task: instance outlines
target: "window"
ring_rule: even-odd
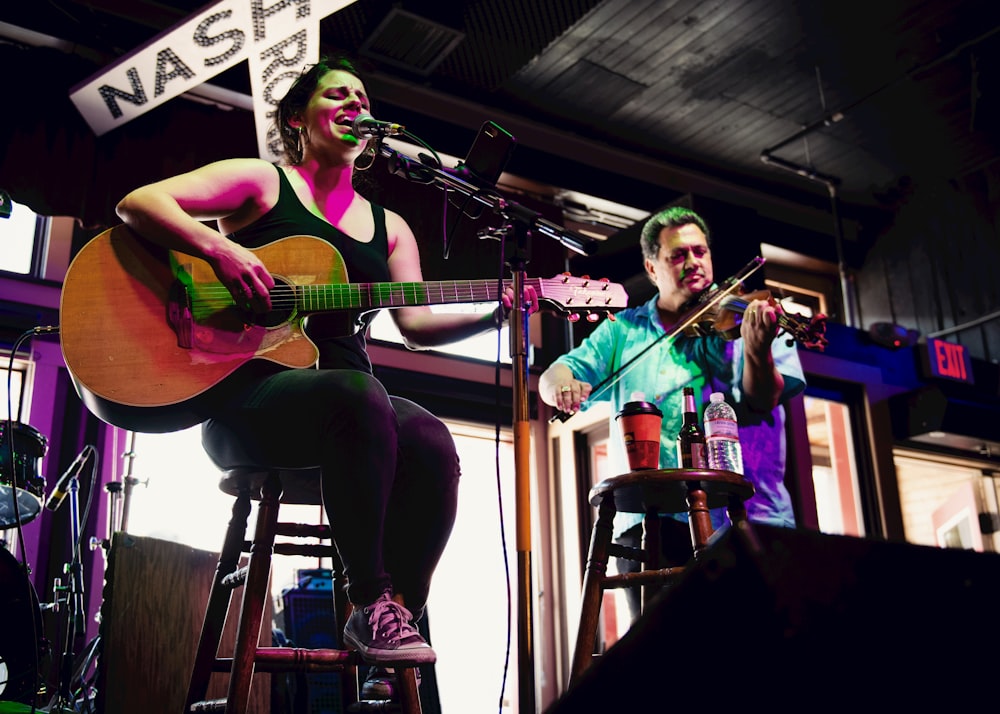
[[[473,358],[496,363],[498,338],[496,331],[492,330],[483,334],[454,343],[436,348],[436,350],[448,355]],[[402,344],[402,338],[388,310],[381,310],[372,322],[369,333],[370,339]],[[482,304],[454,304],[442,306],[432,306],[431,310],[453,312],[492,313],[496,308],[496,303],[484,303]],[[501,329],[499,338],[501,364],[511,364],[509,351],[509,327],[505,324]],[[529,364],[531,360],[529,351]]]
[[[498,461],[501,475],[514,473],[513,439],[508,429],[502,433],[498,450],[494,429],[449,420],[462,463],[457,523],[437,569],[428,605],[428,618],[435,647],[450,654],[439,661],[436,672],[443,711],[486,711],[495,707],[506,671],[503,712],[516,711],[516,632],[512,632],[509,670],[505,670],[504,656],[507,645],[507,578],[511,579],[509,592],[516,592],[516,568],[507,566],[516,563],[515,508],[512,479],[504,479],[499,485],[495,476]],[[165,434],[138,434],[135,443],[135,472],[143,484],[134,491],[128,533],[181,543],[211,552],[219,552],[234,500],[217,488],[217,470],[200,445],[200,426]],[[282,589],[296,586],[296,570],[331,566],[314,558],[284,556],[275,560],[271,586],[276,608],[280,610]],[[282,520],[317,522],[317,506],[282,506]],[[474,621],[479,651],[488,655],[472,658],[459,656],[469,642],[469,627]],[[501,535],[500,503],[503,509],[503,539]],[[251,530],[256,509],[250,515]]]
[[[893,449],[893,457],[899,489],[906,541],[920,545],[973,549],[979,551],[997,551],[1000,540],[1000,512],[998,496],[1000,492],[1000,475],[989,461],[936,454],[931,452],[898,447]]]
[[[765,286],[782,305],[786,312],[808,318],[820,313],[830,315],[838,309],[840,292],[837,265],[765,243],[761,243],[761,254],[767,261],[765,268]]]
[[[38,275],[42,260],[44,243],[48,222],[47,218],[39,216],[25,206],[12,202],[6,192],[0,191],[0,270],[25,275]],[[7,209],[11,210],[8,217],[3,218],[7,213]]]
[[[807,395],[804,399],[813,471],[812,475],[819,527],[825,533],[858,536],[865,536],[864,519],[857,479],[857,468],[855,460],[855,448],[850,417],[850,405],[836,401]]]
[[[4,420],[22,421],[22,415],[29,413],[25,401],[24,386],[27,380],[28,363],[14,359],[12,369],[7,359],[0,371],[0,377],[3,381],[2,391],[3,397],[3,402],[0,406],[0,416]]]

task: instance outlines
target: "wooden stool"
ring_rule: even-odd
[[[606,479],[592,488],[589,495],[590,504],[598,508],[598,518],[594,525],[584,578],[580,620],[571,670],[571,680],[575,680],[588,668],[593,658],[603,592],[608,589],[643,585],[643,608],[647,599],[647,588],[673,580],[683,573],[684,567],[663,567],[660,552],[660,514],[688,512],[691,535],[693,557],[697,557],[706,547],[713,530],[709,510],[725,506],[733,523],[746,520],[745,501],[755,493],[752,484],[740,475],[729,471],[677,469],[635,471]],[[644,514],[642,547],[637,550],[612,543],[614,515],[619,511]],[[643,570],[637,573],[607,575],[607,565],[611,555],[643,562]]]
[[[275,542],[275,536],[331,538],[329,526],[278,522],[279,504],[321,504],[318,469],[262,469],[258,467],[240,467],[224,471],[219,487],[236,498],[210,593],[187,696],[187,711],[223,711],[229,714],[243,714],[247,711],[254,672],[309,673],[342,672],[344,700],[350,703],[348,711],[387,711],[385,702],[358,702],[357,666],[362,660],[356,651],[345,649],[317,649],[258,646],[269,583],[272,554],[332,557],[334,562],[334,596],[338,627],[338,642],[342,643],[342,631],[351,610],[344,588],[345,582],[336,549],[332,543]],[[231,659],[220,657],[218,651],[232,590],[242,585],[243,590],[235,648]],[[400,688],[400,711],[406,714],[420,714],[421,708],[415,670],[413,664],[395,664]],[[228,696],[221,700],[204,700],[212,672],[229,672]],[[245,541],[251,500],[259,500],[253,543]],[[249,553],[248,565],[241,568],[239,563],[242,553]]]

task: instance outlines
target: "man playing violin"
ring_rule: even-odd
[[[796,525],[792,505],[785,483],[785,415],[783,404],[806,386],[796,347],[777,337],[781,306],[768,300],[752,300],[745,305],[737,339],[729,340],[718,334],[691,336],[682,332],[672,339],[661,339],[665,333],[672,332],[689,316],[701,296],[715,287],[708,226],[697,213],[682,207],[671,207],[652,216],[644,225],[640,240],[646,273],[659,292],[645,304],[618,312],[614,321],[604,321],[580,345],[555,360],[540,377],[539,394],[543,401],[569,415],[597,401],[611,401],[613,418],[637,391],[663,412],[660,451],[660,468],[678,467],[675,440],[682,422],[682,387],[694,386],[700,414],[712,391],[723,392],[737,414],[746,477],[754,484],[756,494],[745,504],[750,521],[788,527]],[[663,552],[669,563],[683,563],[690,557],[691,547],[685,513],[665,518],[661,528]],[[618,513],[615,522],[616,542],[636,547],[640,546],[642,514]],[[609,451],[612,474],[629,471],[622,440],[612,439]],[[629,590],[629,606],[633,616],[638,616],[638,588]],[[620,368],[659,339],[657,344],[615,378]],[[634,561],[618,560],[619,572],[639,567]],[[725,513],[713,512],[713,526],[718,529],[725,521]]]

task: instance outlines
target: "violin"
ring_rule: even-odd
[[[747,293],[723,295],[710,309],[699,314],[697,320],[692,320],[683,329],[684,335],[702,337],[712,335],[718,335],[728,340],[733,340],[739,337],[743,313],[754,300],[765,300],[773,307],[780,307],[780,303],[774,299],[770,291],[764,289]],[[791,346],[796,341],[808,348],[822,351],[828,343],[825,333],[827,316],[821,313],[811,317],[807,317],[791,313],[786,313],[783,309],[777,313],[777,322],[780,334],[784,333],[789,335],[788,345]]]
[[[779,306],[767,289],[743,294],[743,280],[764,266],[765,259],[759,256],[715,289],[705,291],[699,298],[696,304],[675,327],[659,336],[600,383],[594,386],[588,399],[592,400],[598,395],[612,386],[664,339],[673,339],[681,334],[703,337],[718,334],[729,340],[739,337],[743,313],[754,299],[765,299],[773,306]],[[779,331],[789,334],[788,347],[796,340],[806,347],[822,351],[828,342],[825,336],[827,317],[821,313],[810,318],[787,313],[783,309],[777,313]],[[549,420],[565,422],[571,415],[560,411]]]

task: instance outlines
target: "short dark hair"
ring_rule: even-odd
[[[659,238],[663,228],[674,228],[693,223],[705,233],[706,241],[710,245],[710,236],[708,228],[705,222],[697,213],[690,209],[682,206],[671,206],[649,217],[643,227],[640,240],[643,257],[652,260],[656,259],[660,246]]]
[[[294,164],[301,162],[301,147],[297,130],[290,125],[290,120],[303,113],[309,100],[322,78],[329,72],[339,70],[347,72],[364,81],[362,75],[353,61],[342,55],[323,56],[317,63],[306,68],[294,82],[283,98],[278,103],[274,120],[276,128],[281,139],[283,155],[289,163]]]

